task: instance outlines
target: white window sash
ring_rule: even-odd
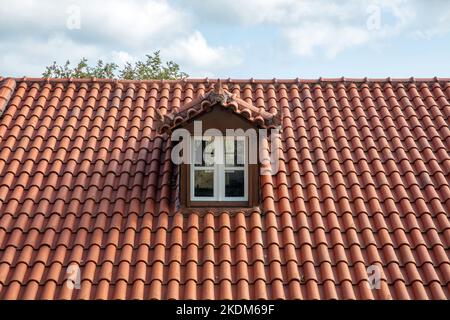
[[[247,139],[244,139],[244,148],[245,152],[244,161],[244,166],[234,167],[236,166],[230,167],[225,166],[225,159],[224,150],[215,150],[218,155],[219,159],[222,159],[223,164],[216,164],[213,166],[208,167],[200,166],[195,166],[194,161],[195,154],[194,145],[194,140],[202,139],[203,138],[193,137],[191,145],[192,146],[192,150],[191,154],[192,156],[190,168],[190,178],[191,201],[219,201],[223,202],[240,201],[248,201],[248,195],[248,143]],[[225,171],[244,171],[244,197],[225,197]],[[205,170],[213,170],[214,172],[213,197],[195,197],[195,171],[203,171]],[[217,137],[216,135],[215,139],[224,139],[224,137]],[[222,146],[224,145],[224,141],[222,141]]]

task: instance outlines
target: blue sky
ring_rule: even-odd
[[[122,64],[126,61],[135,61],[156,50],[161,50],[163,58],[175,60],[193,78],[206,77],[261,78],[375,77],[430,77],[435,76],[450,77],[450,1],[442,0],[338,1],[304,0],[249,0],[245,1],[219,0],[210,1],[200,0],[183,1],[179,0],[90,0],[68,1],[34,0],[2,0],[0,11],[0,76],[40,76],[44,69],[55,60],[60,64],[68,59],[74,62],[85,56],[92,62],[101,59]]]

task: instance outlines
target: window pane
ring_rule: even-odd
[[[244,191],[245,186],[244,175],[244,171],[242,170],[229,170],[225,172],[225,196],[228,197],[243,197],[245,196]]]
[[[194,162],[195,166],[214,166],[214,137],[206,137],[202,140],[194,140]]]
[[[245,141],[243,140],[237,140],[236,143],[236,166],[244,166],[245,162]]]
[[[240,166],[244,166],[245,162],[245,141],[242,139],[238,139],[235,137],[227,137],[225,141],[225,162],[226,166],[233,166],[231,167]]]
[[[225,156],[225,160],[226,166],[234,166],[234,154],[232,154],[226,153]]]
[[[194,173],[194,196],[197,197],[213,197],[214,195],[214,171],[212,170],[195,170]]]
[[[233,166],[234,164],[234,137],[225,137],[225,145],[224,143],[225,151],[225,165],[228,166]]]

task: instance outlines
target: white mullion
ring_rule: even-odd
[[[249,163],[245,162],[244,167],[244,198],[247,199],[248,199],[248,192],[249,188],[248,179],[248,164]],[[246,160],[247,162],[247,159]]]
[[[195,181],[195,168],[193,163],[191,163],[190,168],[190,187],[189,185],[190,191],[190,195],[191,201],[194,197],[195,199],[195,187],[194,189]]]
[[[218,201],[223,201],[224,195],[224,182],[225,184],[224,176],[223,165],[217,164],[216,167],[217,165],[218,181]]]
[[[225,176],[225,164],[224,164],[222,165],[221,166],[221,172],[220,174],[222,179],[221,186],[222,188],[221,193],[222,201],[226,198],[225,195],[225,185],[226,181]]]
[[[219,178],[217,163],[214,163],[214,178],[215,176],[214,185],[214,199],[215,201],[219,201]],[[214,150],[215,154],[214,158],[215,160],[218,156],[217,152],[218,152],[217,147],[218,143],[217,138],[219,138],[215,136],[214,139]]]
[[[215,178],[214,189],[215,189],[214,192],[215,199],[216,201],[220,201],[221,197],[220,196],[220,178],[219,165],[217,164],[214,165]]]
[[[249,156],[248,151],[249,153],[249,146],[248,148],[249,143],[248,141],[248,137],[244,137],[244,197],[247,201],[249,199],[248,190],[249,190],[248,175],[248,162]]]
[[[224,188],[225,181],[224,176],[225,156],[226,153],[224,152],[225,144],[225,138],[223,137],[217,137],[217,138],[222,140],[217,144],[222,147],[217,150],[219,158],[221,159],[222,164],[217,164],[217,169],[219,178],[218,185],[218,199],[219,201],[223,201],[224,197],[225,187]]]

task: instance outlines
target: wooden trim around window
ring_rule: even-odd
[[[182,164],[180,170],[180,194],[181,206],[187,208],[197,208],[213,207],[217,208],[234,207],[247,208],[260,206],[260,195],[259,164],[248,164],[248,201],[192,201],[190,191],[190,164]],[[213,108],[213,110],[199,117],[197,120],[202,120],[203,126],[203,131],[209,128],[216,128],[220,130],[225,134],[226,129],[234,129],[241,128],[245,130],[254,127],[248,121],[227,110],[220,108]],[[182,126],[193,134],[193,123],[192,121]]]

